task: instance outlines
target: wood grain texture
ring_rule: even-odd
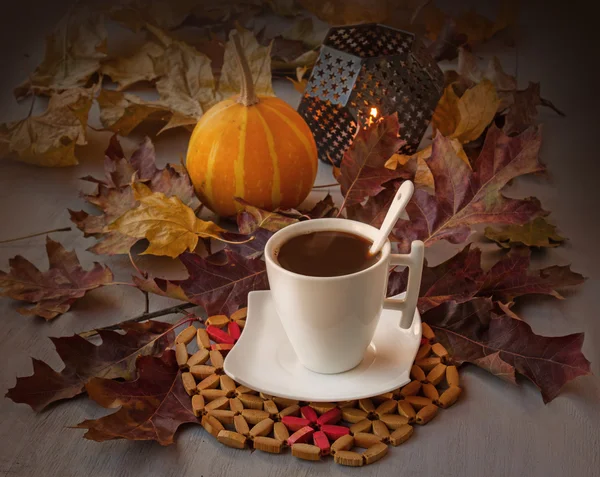
[[[186,477],[240,475],[252,477],[324,475],[347,476],[356,472],[368,476],[409,475],[413,477],[464,476],[592,477],[600,466],[600,411],[600,385],[597,377],[585,377],[567,386],[557,399],[545,407],[538,392],[526,382],[521,388],[511,387],[475,368],[465,369],[460,378],[465,391],[458,403],[424,428],[417,429],[414,437],[376,464],[354,471],[335,465],[331,459],[315,464],[293,458],[225,448],[200,427],[186,427],[178,435],[176,444],[165,449],[156,443],[116,441],[99,444],[81,439],[84,431],[67,428],[85,419],[103,416],[107,412],[85,398],[57,404],[37,416],[26,406],[3,399],[0,405],[0,476],[169,476]],[[553,180],[549,183],[532,177],[517,181],[507,194],[512,197],[538,196],[569,242],[566,246],[536,257],[538,266],[566,262],[591,279],[564,302],[545,297],[518,307],[537,333],[558,334],[586,331],[584,351],[597,375],[600,370],[599,259],[597,238],[600,234],[598,218],[600,163],[597,159],[596,134],[591,131],[598,105],[597,85],[592,80],[592,59],[579,52],[588,49],[597,29],[584,23],[592,17],[574,6],[554,6],[547,2],[523,2],[523,31],[518,43],[519,85],[525,87],[528,80],[542,81],[542,94],[567,112],[566,120],[544,109],[539,119],[544,123],[543,156]],[[75,168],[47,170],[5,161],[0,164],[0,240],[70,225],[66,208],[79,209],[82,204],[77,191],[86,186],[77,178],[89,174],[98,175],[102,168],[102,153],[110,134],[90,131],[89,145],[81,149],[82,164]],[[56,366],[59,362],[46,336],[60,336],[114,323],[141,313],[145,301],[141,293],[122,286],[93,291],[74,305],[70,312],[50,323],[17,314],[14,301],[0,300],[0,363],[0,387],[3,393],[15,384],[15,377],[31,374],[30,355]],[[11,5],[3,21],[10,23],[9,29],[0,29],[0,53],[4,66],[0,82],[0,122],[26,115],[29,104],[16,105],[11,90],[38,63],[44,37],[69,2],[36,2],[25,0]],[[38,266],[46,267],[43,236],[0,246],[0,268],[6,269],[8,258],[21,253]],[[156,141],[159,163],[176,162],[184,155],[187,133],[169,132]],[[54,235],[54,239],[78,251],[83,265],[89,267],[97,257],[84,250],[95,242],[75,231]],[[184,269],[171,261],[140,257],[139,266],[172,278],[184,278]],[[128,281],[132,271],[126,257],[100,258],[114,270],[117,280]],[[515,53],[500,46],[484,48],[498,55],[509,72],[514,72]],[[299,96],[286,81],[276,84],[277,93],[296,107]],[[431,265],[448,257],[457,248],[440,244],[431,251]],[[316,184],[332,183],[329,167],[321,165]],[[173,303],[166,299],[151,296],[151,310]],[[322,198],[328,191],[321,189],[311,195],[313,202]],[[146,130],[124,142],[130,149]]]

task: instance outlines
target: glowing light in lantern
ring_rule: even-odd
[[[373,107],[370,111],[370,115],[367,121],[367,122],[366,126],[368,127],[372,125],[375,119],[378,115],[378,111],[377,108]]]
[[[378,116],[378,112],[377,108],[371,108],[370,115],[374,118],[376,118]]]

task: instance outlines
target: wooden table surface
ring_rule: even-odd
[[[54,405],[40,414],[4,398],[0,405],[0,476],[201,476],[238,475],[261,477],[280,475],[316,475],[507,476],[590,476],[599,474],[600,386],[596,376],[581,378],[566,386],[562,394],[547,406],[530,383],[514,388],[471,366],[462,372],[465,391],[459,403],[421,430],[407,443],[391,450],[387,458],[370,467],[356,470],[335,465],[331,459],[315,464],[297,460],[289,455],[277,456],[233,450],[220,445],[199,426],[183,428],[177,435],[176,444],[165,448],[153,442],[112,441],[100,444],[82,439],[83,430],[68,428],[87,418],[97,418],[108,412],[84,397]],[[555,2],[524,2],[520,21],[523,27],[514,50],[490,44],[477,53],[499,54],[509,73],[517,71],[521,87],[531,80],[542,82],[542,94],[567,112],[566,120],[545,109],[539,117],[544,124],[543,160],[549,167],[549,179],[521,178],[507,190],[510,196],[537,195],[569,241],[566,246],[536,255],[536,265],[570,264],[590,279],[564,301],[546,297],[521,303],[518,310],[538,333],[554,335],[585,331],[584,351],[596,375],[600,369],[599,266],[596,237],[600,237],[597,136],[598,78],[593,73],[596,54],[593,38],[597,33],[592,16],[574,2],[548,5]],[[89,144],[80,150],[81,165],[63,169],[42,169],[4,160],[0,166],[0,240],[70,225],[67,208],[79,210],[84,205],[77,192],[85,186],[78,178],[88,174],[102,175],[102,156],[109,134],[90,131]],[[32,374],[30,355],[60,367],[60,363],[47,336],[62,336],[118,322],[139,314],[143,308],[142,294],[126,287],[110,287],[88,293],[71,311],[49,323],[17,314],[15,301],[0,299],[0,364],[0,388],[3,393],[15,384],[15,377]],[[30,104],[16,105],[11,90],[34,68],[42,54],[43,38],[66,9],[68,1],[37,3],[23,0],[4,5],[0,33],[2,76],[0,80],[0,121],[23,117]],[[95,242],[76,230],[52,236],[70,249],[75,247],[85,267],[97,259],[111,266],[118,280],[127,280],[132,272],[126,257],[98,257],[84,250]],[[21,254],[43,269],[47,266],[43,237],[0,245],[0,269],[7,270],[10,257]],[[172,131],[156,141],[160,163],[177,162],[185,153],[187,135]],[[141,258],[141,265],[172,277],[182,273],[181,267],[168,260]],[[285,81],[277,84],[277,93],[296,106],[299,97]],[[447,257],[454,249],[442,246],[428,252],[431,265]],[[331,182],[331,171],[322,166],[317,184]],[[165,307],[171,301],[152,296],[151,310]],[[130,149],[140,138],[140,134],[124,141]],[[311,200],[319,199],[325,192],[320,191]]]

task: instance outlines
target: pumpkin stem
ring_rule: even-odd
[[[237,32],[233,32],[231,36],[235,47],[236,56],[241,73],[241,88],[239,102],[245,106],[250,106],[258,103],[258,99],[256,95],[251,71],[242,47],[239,35]]]

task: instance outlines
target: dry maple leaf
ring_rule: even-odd
[[[195,195],[193,187],[186,171],[178,166],[168,165],[163,169],[156,168],[155,148],[148,137],[130,157],[126,158],[116,136],[113,136],[105,154],[105,179],[97,179],[89,176],[82,179],[98,184],[96,193],[85,195],[86,201],[102,210],[102,215],[91,215],[84,211],[70,211],[71,219],[86,236],[93,236],[102,239],[88,250],[96,253],[109,255],[127,253],[138,240],[115,231],[108,231],[106,227],[127,212],[135,207],[137,203],[130,185],[133,172],[138,181],[145,183],[152,191],[161,192],[169,197],[176,196],[185,204],[195,210],[200,204]]]
[[[18,312],[24,315],[37,315],[49,320],[69,310],[70,306],[89,291],[113,283],[113,275],[109,268],[96,263],[91,270],[87,271],[83,269],[75,253],[67,251],[61,244],[52,240],[48,237],[46,243],[46,248],[49,264],[48,271],[42,272],[22,256],[18,255],[9,261],[10,269],[9,273],[0,270],[0,296],[6,296],[18,300],[34,303],[34,307],[26,308],[17,308]]]
[[[494,302],[512,302],[515,298],[527,295],[544,294],[563,299],[557,290],[582,284],[585,280],[583,276],[572,271],[569,266],[553,266],[538,270],[529,270],[530,256],[528,249],[522,250],[513,250],[499,260],[485,273],[481,263],[481,250],[468,245],[460,252],[446,261],[434,267],[424,266],[418,303],[419,311],[425,312],[446,302],[462,303],[477,297],[491,298]],[[391,271],[388,282],[388,296],[393,296],[405,291],[407,282],[407,270],[401,272]],[[506,306],[501,304],[500,308],[508,314]]]
[[[344,198],[340,211],[345,207],[359,204],[369,197],[375,196],[384,189],[383,184],[402,175],[398,172],[384,167],[387,161],[405,142],[399,137],[400,129],[397,113],[380,119],[367,128],[359,128],[351,145],[344,154],[340,167],[340,175],[336,178],[341,186],[341,191]]]
[[[121,234],[139,239],[144,238],[149,241],[149,247],[141,254],[164,255],[175,258],[185,251],[194,251],[198,243],[199,238],[211,238],[222,240],[221,232],[225,231],[212,222],[202,220],[196,217],[194,210],[184,204],[177,196],[167,197],[164,193],[151,191],[149,187],[141,183],[133,183],[134,198],[140,205],[128,211],[108,226],[108,231],[117,231]]]
[[[6,396],[15,402],[29,404],[37,413],[53,402],[74,397],[84,392],[84,387],[92,378],[121,379],[130,380],[136,376],[135,363],[138,357],[144,355],[158,355],[174,343],[173,325],[156,321],[148,321],[144,323],[122,323],[121,328],[127,332],[123,334],[116,331],[97,330],[103,343],[96,345],[78,335],[68,337],[50,338],[65,366],[59,373],[44,362],[32,358],[34,371],[32,376],[17,378],[16,386],[8,390]]]
[[[432,154],[428,162],[435,184],[435,195],[431,196],[425,190],[417,189],[406,209],[410,221],[400,220],[393,232],[393,239],[399,241],[401,249],[408,250],[412,241],[419,238],[429,245],[439,240],[446,240],[452,243],[463,243],[469,236],[472,225],[484,223],[491,224],[522,224],[534,218],[545,214],[536,198],[510,199],[503,196],[501,191],[509,181],[521,175],[543,171],[544,167],[538,160],[542,132],[534,127],[516,137],[509,137],[493,125],[488,131],[479,157],[474,161],[472,170],[457,156],[449,140],[438,133],[434,139]],[[362,220],[369,219],[363,216]]]
[[[486,227],[485,232],[485,237],[495,242],[500,246],[504,248],[509,248],[516,244],[521,244],[530,247],[556,247],[562,244],[566,240],[556,232],[556,226],[550,224],[542,217],[538,217],[532,221],[522,225],[514,225],[505,227],[502,229],[494,229],[490,227]]]
[[[187,423],[200,423],[198,418],[193,413],[190,399],[182,384],[181,373],[173,350],[167,350],[161,357],[145,356],[139,357],[136,363],[138,379],[130,382],[118,382],[110,379],[94,378],[87,383],[86,387],[89,397],[105,408],[120,408],[117,412],[98,419],[84,421],[77,425],[78,428],[89,429],[83,437],[100,442],[115,439],[144,440],[156,440],[162,445],[172,444],[176,432],[180,425]]]
[[[45,55],[43,61],[30,76],[27,80],[15,89],[15,96],[20,99],[32,93],[49,95],[70,89],[85,86],[91,76],[99,70],[101,61],[106,57],[106,34],[103,15],[97,12],[81,9],[77,9],[64,17],[53,32],[47,38]]]
[[[102,64],[101,73],[110,77],[112,81],[118,84],[118,90],[122,90],[127,88],[132,85],[142,81],[154,81],[159,75],[156,65],[157,59],[165,53],[165,48],[156,41],[148,41],[141,46],[135,53],[127,57],[118,57],[109,59]]]
[[[125,136],[129,135],[133,130],[143,122],[151,120],[162,122],[166,122],[172,117],[173,113],[167,105],[159,101],[150,101],[144,100],[132,94],[103,89],[98,96],[97,100],[100,110],[100,119],[104,128],[108,130],[119,134]]]
[[[436,332],[436,337],[447,349],[457,364],[468,362],[478,365],[506,380],[514,381],[513,376],[515,371],[529,379],[540,389],[545,403],[555,398],[566,383],[577,377],[590,374],[590,364],[581,351],[584,337],[583,333],[554,337],[545,337],[534,334],[530,326],[524,322],[505,315],[497,316],[493,314],[493,304],[490,298],[477,298],[461,304],[448,302],[425,313],[422,318]]]
[[[145,278],[133,277],[134,282],[140,289],[165,296],[187,301],[204,307],[208,315],[225,314],[229,315],[247,304],[247,296],[250,291],[269,289],[264,261],[257,259],[246,258],[230,250],[226,250],[208,258],[204,258],[191,253],[184,253],[179,257],[189,273],[189,277],[184,280],[167,280],[151,277]]]
[[[30,116],[22,120],[0,125],[0,158],[12,152],[16,153],[21,161],[39,166],[50,167],[60,167],[76,165],[78,161],[75,155],[75,145],[86,145],[86,131],[88,115],[93,99],[93,89],[71,89],[51,97],[45,112],[38,116]]]
[[[240,28],[237,32],[252,74],[252,78],[256,94],[261,95],[274,96],[274,92],[272,88],[271,65],[271,45],[264,47],[259,44],[254,35],[250,31]],[[230,38],[225,47],[224,62],[218,84],[218,95],[219,99],[223,99],[234,94],[238,94],[241,90],[241,77],[234,44],[231,36],[234,32],[230,32]]]
[[[458,97],[452,84],[447,86],[433,114],[432,121],[433,126],[445,136],[458,139],[462,144],[477,140],[493,120],[498,108],[499,102],[495,89],[491,81],[484,79],[472,88],[467,89],[462,96]]]

